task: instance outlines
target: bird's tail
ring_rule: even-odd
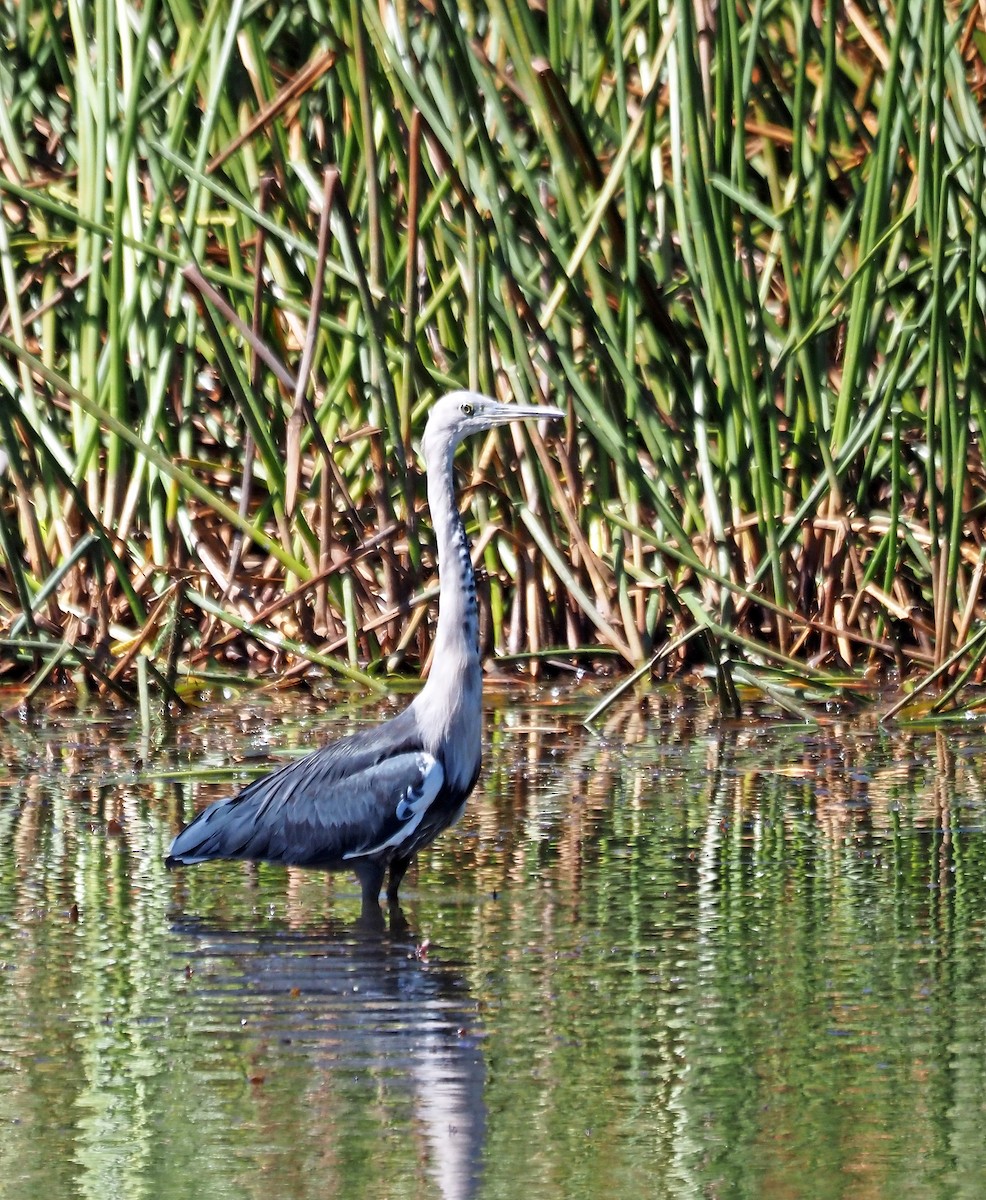
[[[172,868],[182,865],[191,865],[219,858],[235,857],[229,836],[229,822],[224,819],[228,814],[233,798],[226,798],[212,804],[191,821],[173,840],[165,860],[165,867]]]

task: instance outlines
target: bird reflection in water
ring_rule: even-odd
[[[214,1045],[245,1039],[243,1051],[250,1056],[250,1074],[297,1068],[299,1055],[318,1078],[305,1086],[307,1130],[327,1144],[344,1137],[366,1138],[394,1133],[394,1109],[410,1109],[407,1137],[420,1139],[416,1152],[401,1155],[401,1161],[424,1162],[444,1200],[462,1200],[477,1194],[486,1132],[485,1092],[486,1072],[477,1008],[463,974],[411,938],[402,919],[395,914],[389,933],[336,924],[300,931],[280,926],[273,932],[223,928],[186,918],[172,929],[182,939],[177,951],[185,960],[199,1031]],[[325,1127],[319,1129],[317,1095],[329,1093]],[[300,1128],[286,1133],[292,1141],[303,1135]],[[345,1108],[352,1116],[340,1123],[339,1108]]]

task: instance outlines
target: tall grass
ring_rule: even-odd
[[[900,678],[975,679],[982,654],[983,385],[986,348],[984,91],[986,33],[978,3],[841,6],[794,0],[706,6],[660,0],[604,5],[290,3],[25,0],[0,16],[7,53],[0,60],[0,442],[8,459],[0,499],[0,620],[7,673],[39,683],[58,671],[101,689],[127,688],[142,660],[170,691],[222,664],[301,675],[316,669],[372,683],[376,668],[427,660],[434,562],[413,445],[431,398],[454,384],[570,405],[572,418],[562,439],[498,433],[463,462],[490,644],[528,663],[584,650],[660,671],[710,662],[724,695],[768,665],[818,684],[847,667],[897,670]]]

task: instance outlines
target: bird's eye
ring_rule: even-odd
[[[466,402],[461,404],[461,411],[463,415],[468,416],[473,415],[474,407],[471,403]]]

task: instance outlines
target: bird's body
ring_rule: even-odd
[[[389,897],[396,900],[398,886],[415,853],[456,820],[479,773],[480,753],[477,743],[473,773],[463,781],[450,781],[440,756],[427,749],[411,707],[382,725],[344,737],[252,783],[237,796],[211,805],[175,840],[169,861],[190,864],[216,858],[236,858],[337,870],[354,868],[369,903],[377,898],[388,866],[390,870]]]
[[[513,420],[564,416],[558,409],[504,405],[472,392],[454,392],[434,404],[422,443],[440,567],[440,601],[432,670],[420,693],[405,710],[381,725],[344,737],[251,783],[239,795],[211,804],[173,840],[167,864],[193,864],[216,858],[260,860],[292,865],[354,870],[361,884],[364,908],[377,905],[385,873],[389,870],[388,899],[394,904],[402,878],[416,853],[460,817],[481,768],[481,666],[478,643],[478,609],[468,541],[454,501],[452,466],[454,451],[463,437]]]

